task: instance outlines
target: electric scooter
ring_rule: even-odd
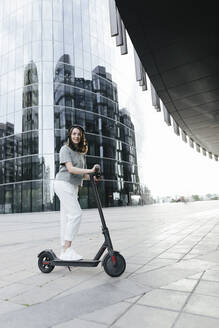
[[[125,270],[126,266],[126,262],[124,258],[118,251],[114,251],[108,228],[106,224],[102,209],[102,207],[96,184],[94,177],[99,178],[100,176],[100,170],[96,169],[95,173],[90,174],[90,179],[97,203],[97,205],[102,225],[102,232],[104,236],[104,242],[97,253],[93,259],[83,259],[74,261],[72,260],[62,260],[58,258],[52,249],[48,249],[44,250],[38,254],[38,266],[40,270],[44,273],[48,273],[52,272],[55,266],[67,266],[70,271],[71,271],[70,267],[97,267],[100,262],[101,262],[105,272],[112,277],[119,277]],[[107,252],[102,260],[100,259],[103,254],[107,249]]]

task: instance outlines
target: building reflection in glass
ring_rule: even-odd
[[[61,1],[57,0],[37,1],[17,1],[15,7],[11,1],[3,0],[0,7],[0,198],[0,213],[41,211],[59,209],[59,203],[53,192],[53,180],[58,167],[58,154],[61,146],[66,140],[66,134],[68,127],[75,123],[82,125],[85,129],[89,145],[89,151],[86,162],[89,167],[98,162],[102,166],[103,179],[98,185],[103,206],[113,206],[131,204],[131,195],[139,193],[139,185],[134,128],[128,108],[118,99],[121,95],[124,81],[123,76],[115,78],[117,61],[113,61],[116,51],[109,30],[108,0],[99,1],[93,0]],[[97,206],[89,183],[85,182],[80,192],[80,201],[83,208]],[[131,94],[123,92],[123,98],[129,99]],[[131,82],[127,87],[132,87]]]
[[[103,179],[99,185],[103,206],[111,206],[126,205],[130,203],[130,195],[138,193],[138,178],[134,127],[128,111],[124,108],[119,110],[116,84],[112,80],[112,76],[108,74],[103,66],[97,66],[92,72],[92,80],[86,80],[80,77],[75,77],[75,69],[70,63],[69,55],[63,55],[55,68],[54,87],[54,113],[56,170],[58,170],[58,153],[62,145],[66,140],[66,133],[69,126],[76,123],[84,126],[89,146],[89,151],[87,155],[87,164],[89,168],[95,163],[100,163],[102,170]],[[5,125],[1,124],[1,136],[5,136],[5,148],[1,142],[1,153],[2,159],[13,158],[12,160],[1,163],[1,183],[11,184],[5,187],[5,212],[24,212],[54,209],[55,203],[58,210],[60,204],[54,194],[51,199],[50,167],[45,165],[44,156],[39,156],[38,117],[38,86],[37,69],[33,62],[25,68],[24,77],[22,123],[22,134],[14,135],[14,127],[8,121]],[[85,182],[80,194],[81,206],[85,208],[97,206],[88,182]]]

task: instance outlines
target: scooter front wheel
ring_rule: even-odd
[[[41,271],[41,272],[45,273],[49,273],[54,269],[55,265],[51,263],[53,259],[53,256],[48,252],[42,252],[44,253],[40,254],[38,261],[38,266]]]
[[[116,252],[115,251],[114,255],[110,255],[109,253],[105,256],[102,263],[104,270],[109,276],[114,277],[119,277],[125,270],[126,266],[126,262],[123,256],[120,254]]]

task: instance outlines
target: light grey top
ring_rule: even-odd
[[[56,180],[60,180],[68,182],[75,185],[82,185],[83,175],[69,173],[67,169],[66,168],[65,163],[70,162],[71,162],[74,167],[81,168],[85,168],[86,164],[85,155],[79,152],[75,151],[73,151],[69,146],[65,145],[61,147],[59,155],[59,161],[60,165],[59,167],[59,171],[56,175]]]

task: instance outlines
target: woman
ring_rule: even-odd
[[[94,165],[92,169],[87,169],[85,162],[85,155],[88,151],[88,147],[85,136],[84,129],[78,125],[73,125],[69,130],[69,132],[66,144],[61,147],[59,157],[60,167],[54,182],[54,190],[60,200],[60,216],[61,222],[60,226],[61,238],[61,244],[62,248],[61,252],[60,259],[65,260],[78,260],[82,259],[82,256],[78,254],[71,248],[72,242],[75,238],[79,229],[82,213],[78,200],[78,188],[82,183],[82,179],[89,179],[89,173],[95,172],[95,168],[100,166],[98,164]]]

